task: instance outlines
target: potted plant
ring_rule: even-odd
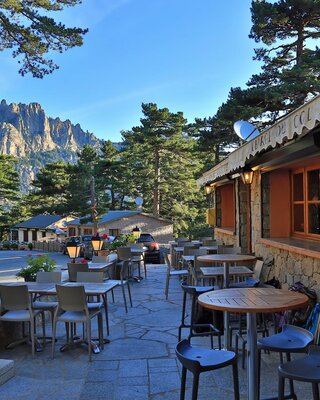
[[[50,272],[54,270],[56,265],[56,261],[54,260],[46,254],[39,254],[33,257],[30,253],[28,256],[28,266],[21,269],[16,275],[17,277],[21,277],[25,279],[25,281],[35,281],[37,273],[41,271]]]

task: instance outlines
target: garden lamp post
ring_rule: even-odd
[[[139,227],[137,225],[136,227],[132,229],[132,233],[135,239],[135,240],[139,239],[140,235],[141,235],[141,231]]]
[[[78,243],[74,241],[75,242],[68,242],[66,246],[66,247],[68,254],[69,258],[73,259],[73,263],[75,263],[75,259],[79,257],[80,251],[80,247]]]
[[[103,239],[99,236],[98,232],[96,235],[92,237],[91,242],[93,250],[96,256],[97,254],[98,256],[98,251],[102,249],[103,245]]]

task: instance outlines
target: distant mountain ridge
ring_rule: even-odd
[[[31,103],[27,105],[21,103],[17,104],[13,103],[9,104],[3,99],[0,104],[0,154],[13,155],[19,159],[18,166],[18,170],[23,188],[27,190],[37,171],[48,162],[52,162],[61,160],[73,163],[77,160],[77,153],[87,144],[92,146],[98,149],[103,142],[92,133],[83,130],[79,124],[73,125],[70,120],[62,121],[58,118],[51,118],[46,115],[40,104],[36,103]]]
[[[8,105],[4,99],[0,104],[0,153],[23,157],[28,155],[32,152],[59,150],[80,151],[83,146],[87,144],[97,147],[101,146],[101,141],[92,133],[82,130],[79,124],[73,125],[70,120],[62,121],[58,118],[53,119],[47,116],[39,103],[30,103],[29,105],[12,103]]]

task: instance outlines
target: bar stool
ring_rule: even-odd
[[[320,382],[320,350],[318,346],[310,346],[309,350],[309,354],[304,357],[295,360],[284,364],[281,364],[278,368],[279,381],[278,392],[278,400],[284,400],[285,398],[284,391],[285,379],[295,380],[299,381],[312,383],[313,400],[319,400],[319,389],[318,385]]]
[[[199,377],[200,373],[219,369],[231,365],[233,370],[234,400],[240,400],[239,391],[239,383],[237,361],[237,357],[235,353],[230,351],[205,349],[205,348],[192,347],[187,340],[181,340],[176,347],[176,355],[182,365],[181,390],[180,391],[180,400],[185,400],[185,391],[187,370],[193,373],[193,377],[192,400],[197,400],[198,394]]]
[[[218,288],[214,286],[207,286],[203,287],[197,286],[189,286],[182,283],[181,286],[183,290],[183,299],[182,310],[181,323],[178,329],[178,340],[181,341],[181,333],[183,328],[189,328],[189,332],[188,339],[189,341],[192,337],[203,336],[210,336],[211,348],[213,348],[213,336],[217,336],[219,349],[221,349],[221,334],[220,330],[215,327],[212,323],[197,323],[194,321],[195,319],[197,307],[197,300],[199,295],[213,290],[218,290]],[[187,315],[186,312],[187,294],[191,295],[191,307],[190,322],[188,325],[186,322]],[[202,332],[196,332],[196,328],[205,330]]]
[[[281,365],[283,362],[283,353],[286,353],[286,358],[289,363],[291,360],[291,353],[301,353],[306,352],[308,346],[312,343],[313,339],[313,335],[308,331],[300,327],[287,324],[283,326],[282,332],[266,337],[261,338],[257,341],[259,362],[258,364],[259,368],[258,374],[259,378],[259,388],[260,386],[261,355],[261,350],[267,350],[280,353],[280,357]],[[294,390],[293,382],[294,381],[290,380],[290,393],[284,397],[287,399],[297,399]]]

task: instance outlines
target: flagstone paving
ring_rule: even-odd
[[[53,400],[172,400],[179,399],[180,369],[174,351],[177,340],[177,327],[180,321],[182,296],[179,281],[174,279],[170,282],[169,301],[164,300],[165,265],[148,265],[148,278],[138,283],[132,282],[133,307],[125,314],[120,288],[116,295],[116,302],[109,305],[110,321],[110,344],[106,344],[104,350],[93,356],[93,361],[89,363],[86,349],[75,349],[62,353],[58,349],[65,339],[62,326],[58,332],[58,340],[55,359],[51,359],[51,344],[47,345],[44,351],[38,354],[32,360],[30,348],[26,346],[19,346],[12,350],[0,351],[0,358],[13,359],[15,363],[15,377],[0,387],[0,400],[48,399]],[[233,399],[231,369],[227,368],[218,371],[201,374],[200,380],[199,399]],[[277,372],[278,358],[274,355],[263,355],[261,388],[263,396],[275,395],[277,390]],[[246,399],[246,371],[239,367],[241,399]],[[309,385],[299,384],[298,397],[303,392],[303,399],[312,399]],[[195,338],[193,344],[209,346],[209,338]],[[192,376],[188,374],[186,399],[191,399],[191,390]],[[93,336],[97,334],[94,328]]]

